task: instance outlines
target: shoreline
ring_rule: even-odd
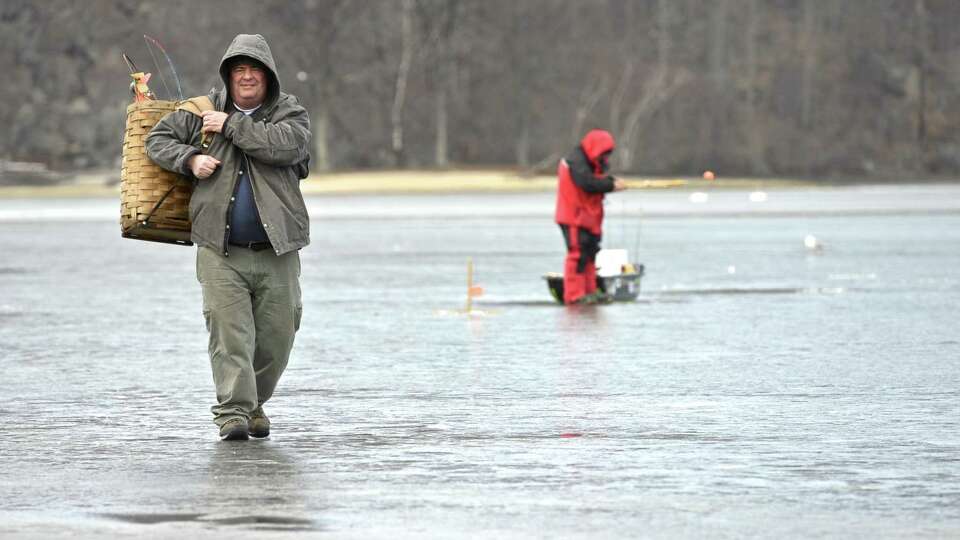
[[[553,191],[557,188],[555,175],[522,176],[511,170],[484,169],[480,170],[405,170],[340,172],[312,174],[300,184],[304,196],[345,195],[500,193],[524,193]],[[120,182],[114,183],[117,171],[104,170],[80,174],[67,182],[50,185],[20,185],[0,186],[0,199],[31,198],[111,198],[120,196]],[[710,181],[694,177],[644,177],[627,175],[619,177],[626,180],[630,189],[643,190],[677,189],[686,190],[720,189],[767,189],[826,186],[812,181],[780,178],[761,179],[751,178],[720,178]]]

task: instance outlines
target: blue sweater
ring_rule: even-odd
[[[241,170],[238,175],[238,180],[234,198],[234,205],[230,217],[230,230],[229,241],[233,243],[246,244],[252,242],[265,242],[269,241],[261,221],[255,202],[249,175],[246,170]]]
[[[233,198],[234,205],[230,215],[230,229],[229,242],[243,244],[254,242],[268,242],[269,239],[263,227],[255,201],[248,171],[241,167],[238,176],[237,186]],[[255,109],[250,111],[241,110],[244,114],[251,115]]]

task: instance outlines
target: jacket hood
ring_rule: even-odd
[[[606,130],[595,129],[588,132],[581,141],[580,145],[586,155],[592,164],[596,165],[599,157],[606,152],[611,151],[615,149],[615,142],[611,133]]]
[[[263,64],[267,70],[268,78],[268,86],[267,95],[262,106],[266,108],[275,103],[280,94],[280,84],[275,61],[265,38],[259,34],[239,34],[234,38],[221,59],[219,72],[224,85],[224,94],[229,95],[230,82],[228,68],[231,60],[240,57],[249,57]]]

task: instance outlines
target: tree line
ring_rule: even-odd
[[[953,0],[488,0],[263,0],[256,2],[5,0],[0,6],[0,61],[4,74],[0,160],[40,162],[60,170],[118,165],[130,81],[120,52],[130,53],[141,69],[156,72],[151,86],[163,98],[172,78],[161,57],[158,70],[141,36],[155,36],[171,55],[186,95],[199,95],[220,84],[216,68],[229,41],[239,32],[264,34],[276,58],[284,90],[297,95],[311,113],[313,132],[312,170],[502,166],[528,171],[549,170],[589,127],[613,131],[618,143],[614,167],[635,174],[684,175],[710,168],[728,175],[766,176],[912,178],[955,175],[960,169],[957,121],[960,105],[960,3]]]

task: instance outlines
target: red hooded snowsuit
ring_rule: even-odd
[[[614,137],[605,130],[591,130],[568,156],[561,160],[558,167],[558,187],[555,219],[562,229],[568,251],[564,268],[564,302],[568,304],[596,290],[596,275],[595,258],[600,246],[602,236],[603,206],[604,194],[614,189],[614,178],[606,174],[606,155],[615,149]]]

